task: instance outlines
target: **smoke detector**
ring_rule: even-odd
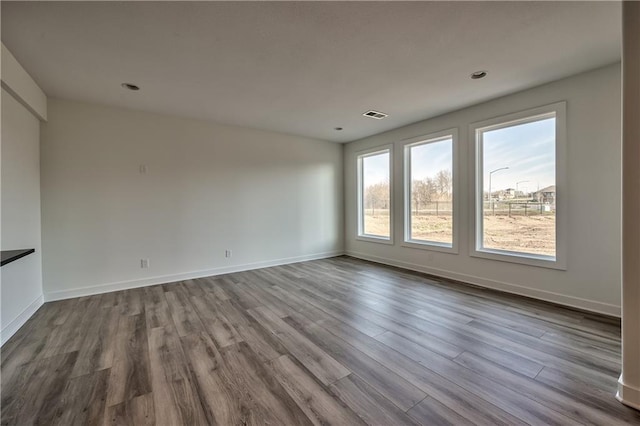
[[[363,116],[380,120],[385,118],[388,117],[388,114],[377,111],[371,110],[368,111],[364,113],[363,112]]]

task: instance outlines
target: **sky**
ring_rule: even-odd
[[[520,191],[533,192],[551,185],[555,185],[555,117],[484,132],[483,141],[483,186],[486,192],[489,188],[489,172],[504,167],[509,169],[497,171],[492,176],[492,191],[517,187]],[[411,148],[412,170],[412,179],[422,179],[435,176],[438,171],[452,168],[452,139],[446,140],[415,146]],[[363,158],[364,187],[388,180],[389,153],[379,154]]]
[[[451,170],[452,166],[452,139],[448,139],[440,141],[412,147],[412,171],[413,179],[417,179],[421,180],[427,177],[433,177],[441,170],[446,169]],[[363,159],[364,173],[364,181],[365,187],[372,184],[387,181],[389,178],[388,170],[389,158],[389,153],[368,156]]]
[[[489,188],[489,172],[503,167],[508,167],[508,169],[495,172],[492,176],[492,191],[516,187],[517,182],[524,181],[518,185],[518,189],[522,191],[534,192],[550,185],[555,185],[555,117],[542,120],[485,132],[483,138],[483,178],[484,188],[487,192]]]
[[[428,177],[433,177],[441,170],[447,170],[452,171],[452,138],[440,141],[411,147],[411,168],[412,180],[422,180]]]
[[[389,152],[375,155],[367,156],[363,158],[363,183],[365,188],[376,183],[385,182],[389,181]]]

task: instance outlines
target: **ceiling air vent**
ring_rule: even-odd
[[[363,114],[364,116],[376,119],[383,119],[387,117],[389,115],[388,114],[372,110],[368,111]]]

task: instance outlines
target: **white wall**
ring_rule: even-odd
[[[1,160],[0,245],[2,250],[10,250],[26,248],[35,248],[35,253],[0,268],[0,343],[4,344],[30,317],[43,303],[41,247],[40,171],[39,160],[40,127],[39,119],[46,120],[47,114],[45,94],[16,60],[8,49],[2,43],[0,72],[2,89],[1,94]]]
[[[342,146],[329,142],[174,117],[68,101],[50,99],[48,106],[49,121],[42,129],[43,262],[45,297],[50,300],[220,273],[337,254],[343,252],[343,177]],[[140,269],[141,258],[150,259],[150,269]],[[232,258],[225,258],[225,249],[232,249]],[[146,175],[139,172],[141,164],[147,167]]]
[[[619,316],[620,312],[621,246],[621,111],[620,64],[589,72],[364,139],[348,144],[345,149],[345,246],[346,254],[516,293]],[[569,219],[567,269],[563,271],[470,257],[470,218],[473,208],[470,202],[471,178],[468,172],[473,141],[469,140],[469,124],[498,116],[552,103],[567,100],[568,204]],[[455,127],[459,128],[459,169],[460,191],[457,195],[460,204],[459,255],[401,247],[403,210],[402,191],[402,153],[399,141],[414,136],[423,135]],[[356,151],[395,142],[394,161],[394,209],[395,245],[390,245],[356,240]]]
[[[640,224],[638,220],[640,213],[640,191],[639,193],[640,173],[638,166],[640,158],[640,78],[640,15],[640,2],[624,2],[622,18],[623,28],[623,80],[622,84],[623,98],[623,187],[624,204],[623,209],[622,290],[622,370],[618,383],[617,400],[640,411]]]
[[[39,133],[40,129],[39,120],[3,88],[1,101],[2,117],[1,178],[2,185],[1,196],[1,250],[35,248],[35,253],[3,266],[0,271],[2,281],[0,288],[1,310],[0,319],[2,327],[1,340],[3,345],[43,303],[41,256],[40,180]]]
[[[17,61],[11,52],[1,43],[1,55],[2,59],[1,63],[2,87],[11,94],[35,116],[44,121],[47,119],[47,99],[46,95],[39,87],[27,72]]]

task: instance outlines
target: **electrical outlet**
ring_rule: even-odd
[[[149,259],[141,259],[140,262],[140,266],[142,269],[146,269],[149,268]]]
[[[142,174],[146,174],[147,172],[147,166],[145,165],[140,165],[139,168],[139,172]]]
[[[226,250],[225,251],[225,257],[227,258],[231,258],[232,256],[232,250],[228,249]]]

